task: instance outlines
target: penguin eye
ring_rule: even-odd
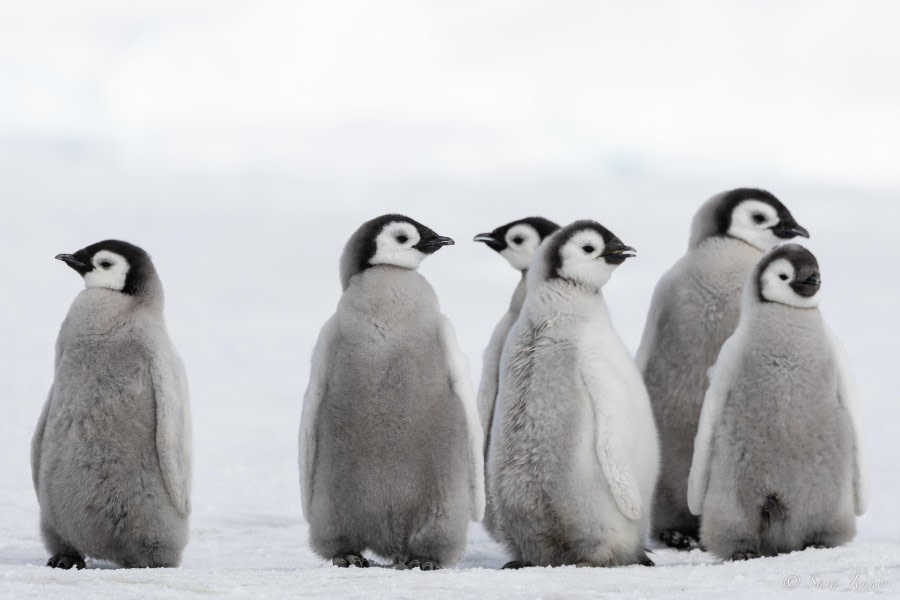
[[[595,250],[596,249],[592,246],[590,245],[586,245],[582,247],[582,248],[584,252],[589,254],[594,252]]]
[[[763,214],[759,213],[754,213],[752,216],[753,221],[758,224],[761,224],[766,221],[766,217]]]
[[[98,264],[104,269],[109,269],[113,264],[111,261],[107,260],[103,260]]]
[[[789,276],[783,273],[781,274],[779,274],[779,278],[783,281],[784,281],[788,280]]]
[[[520,236],[517,236],[513,238],[512,242],[517,245],[521,244],[524,240],[524,238]]]
[[[396,241],[401,244],[405,244],[409,239],[406,235],[402,234],[395,236]]]

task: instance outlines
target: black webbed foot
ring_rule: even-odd
[[[410,558],[405,564],[410,569],[420,568],[420,570],[425,571],[439,570],[443,568],[441,564],[437,561],[417,558]]]
[[[527,563],[518,560],[514,560],[508,562],[501,567],[501,569],[511,569],[515,570],[532,566]]]
[[[345,568],[352,566],[360,568],[366,568],[370,566],[369,561],[361,555],[349,553],[349,554],[338,555],[332,558],[332,564],[338,567]]]
[[[78,570],[84,569],[85,565],[83,558],[77,555],[59,553],[54,555],[48,560],[47,565],[52,568],[70,569],[74,566]]]
[[[698,540],[693,536],[674,530],[665,530],[660,533],[659,538],[666,546],[681,550],[691,550],[701,548]]]
[[[760,556],[756,551],[750,550],[746,550],[744,551],[738,551],[733,553],[731,557],[731,561],[738,561],[749,560],[757,558]]]

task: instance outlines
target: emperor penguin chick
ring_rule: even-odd
[[[440,311],[434,290],[416,270],[424,258],[454,241],[403,215],[388,214],[366,222],[352,235],[343,252],[340,274],[343,290],[335,315],[324,325],[314,351],[310,379],[304,399],[299,438],[300,483],[304,515],[310,526],[310,543],[315,552],[339,566],[369,566],[362,553],[367,549],[405,566],[431,570],[458,561],[465,548],[468,520],[482,520],[484,505],[482,434],[468,371],[449,322]]]
[[[689,511],[686,500],[687,482],[693,451],[693,443],[703,399],[708,384],[707,371],[715,361],[721,346],[737,326],[742,288],[747,275],[766,251],[787,239],[797,236],[808,237],[808,232],[796,222],[788,210],[775,196],[763,190],[742,188],[719,194],[703,204],[694,217],[688,251],[661,279],[655,289],[642,339],[636,359],[649,393],[660,436],[662,465],[653,505],[653,537],[674,548],[687,549],[697,547],[699,520]]]
[[[183,365],[169,339],[163,319],[163,289],[150,258],[144,250],[126,242],[107,239],[71,254],[56,255],[82,276],[86,287],[75,299],[63,323],[57,340],[54,380],[33,437],[31,455],[33,481],[39,502],[43,539],[51,555],[48,565],[57,568],[83,568],[85,556],[113,561],[127,567],[177,567],[188,538],[189,493],[191,469],[188,391]]]
[[[855,532],[855,515],[864,514],[867,502],[867,481],[859,408],[846,355],[824,322],[818,307],[820,278],[817,260],[808,250],[794,243],[771,250],[753,270],[744,289],[739,326],[721,349],[705,398],[695,443],[687,497],[691,511],[702,516],[701,542],[714,554],[724,559],[742,559],[793,551],[809,547],[833,547],[851,540]]]
[[[484,435],[485,462],[487,459],[487,450],[489,446],[489,437],[499,382],[499,369],[502,350],[508,334],[519,315],[526,293],[525,276],[532,256],[543,240],[559,228],[557,224],[542,217],[528,217],[505,224],[489,233],[478,234],[473,241],[483,242],[506,259],[512,267],[521,272],[521,277],[512,297],[508,310],[494,328],[490,341],[483,354],[482,371],[477,398],[477,403]],[[491,505],[488,501],[485,510],[484,526],[489,533],[493,532]]]
[[[527,294],[523,308],[507,339],[501,361],[500,386],[492,428],[488,464],[488,492],[493,507],[497,536],[505,543],[514,560],[506,566],[554,566],[572,564],[596,566],[652,564],[642,547],[650,520],[650,504],[658,470],[658,444],[651,407],[639,373],[629,353],[612,326],[601,289],[617,266],[635,252],[604,227],[593,221],[577,221],[551,235],[535,254],[527,275]]]

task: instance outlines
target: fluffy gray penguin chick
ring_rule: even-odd
[[[51,557],[47,565],[57,568],[85,567],[84,556],[110,560],[127,567],[177,567],[188,538],[189,495],[191,472],[190,425],[187,382],[183,365],[169,339],[163,319],[163,288],[148,253],[124,241],[106,240],[70,254],[56,255],[82,276],[86,287],[75,299],[63,323],[56,344],[54,381],[33,436],[31,458],[33,481],[40,507],[42,535]]]
[[[702,408],[688,487],[688,500],[691,511],[702,516],[701,543],[722,559],[743,559],[816,547],[833,547],[851,540],[855,532],[855,515],[862,515],[867,503],[866,471],[859,409],[847,356],[824,322],[818,307],[821,280],[816,258],[802,246],[789,244],[770,251],[751,272],[744,291],[739,326],[721,349]]]
[[[489,444],[489,436],[499,382],[499,370],[501,354],[507,335],[518,317],[524,301],[526,291],[525,278],[528,266],[534,253],[543,240],[558,229],[559,225],[542,217],[528,217],[508,223],[489,232],[476,235],[473,241],[482,242],[505,258],[513,268],[521,272],[520,280],[514,292],[507,311],[494,328],[490,341],[483,355],[482,372],[477,397],[477,404],[485,437],[484,446],[486,463]],[[493,529],[489,498],[485,510],[484,526],[493,536]]]
[[[334,315],[322,328],[313,355],[309,384],[304,398],[299,437],[299,462],[303,513],[310,526],[310,544],[315,552],[339,566],[369,566],[362,553],[368,549],[401,565],[429,570],[457,562],[465,548],[468,521],[483,518],[484,502],[482,434],[468,371],[449,321],[440,311],[434,290],[416,270],[423,258],[454,241],[403,215],[388,214],[364,223],[350,238],[341,257],[341,280],[344,291]]]
[[[513,559],[506,567],[576,565],[595,566],[652,564],[642,547],[650,521],[650,505],[658,469],[658,442],[651,408],[641,377],[629,353],[613,327],[601,290],[617,266],[635,253],[607,229],[594,221],[578,221],[551,235],[535,254],[527,275],[527,293],[522,310],[507,339],[501,360],[500,385],[491,432],[487,477],[497,536],[504,541]]]
[[[687,480],[693,453],[693,443],[703,399],[708,383],[707,372],[715,361],[721,346],[737,326],[742,288],[748,273],[767,250],[795,236],[809,237],[807,231],[798,225],[786,207],[770,193],[762,190],[743,188],[722,193],[705,202],[694,216],[688,252],[661,278],[655,289],[636,361],[643,375],[652,404],[660,436],[662,464],[653,507],[653,537],[672,547],[686,549],[697,547],[699,520],[689,511],[686,500]]]

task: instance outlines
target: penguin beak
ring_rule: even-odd
[[[777,237],[784,239],[789,239],[798,236],[809,238],[810,236],[808,231],[791,219],[790,221],[781,221],[771,229]]]
[[[473,239],[474,242],[483,242],[489,246],[492,249],[499,252],[507,246],[502,240],[500,240],[491,233],[482,233],[477,235]]]
[[[424,239],[413,247],[424,253],[429,254],[433,253],[442,247],[448,245],[454,245],[455,243],[453,239],[445,236],[435,236],[435,237]]]
[[[808,298],[816,294],[821,286],[821,280],[818,272],[813,271],[804,281],[793,281],[790,285],[798,295]]]
[[[622,263],[625,259],[636,256],[636,250],[632,247],[625,245],[619,240],[616,239],[611,241],[606,247],[604,253],[597,258],[604,258],[607,263],[617,265]]]
[[[64,262],[78,273],[82,275],[92,270],[91,266],[84,263],[79,260],[72,254],[58,254],[54,258]]]

